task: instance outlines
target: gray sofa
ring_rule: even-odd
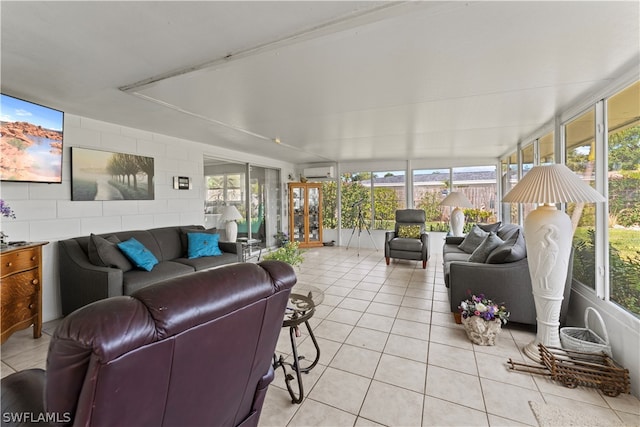
[[[220,256],[207,256],[189,259],[187,256],[188,242],[187,232],[209,233],[213,234],[216,230],[206,230],[200,225],[167,227],[146,230],[126,231],[95,235],[67,239],[58,242],[59,258],[60,295],[63,315],[67,315],[79,308],[95,301],[114,296],[129,295],[142,288],[160,281],[227,264],[242,261],[242,243],[230,242],[219,242],[219,247],[222,252]],[[133,238],[144,245],[160,261],[149,272],[134,267],[114,244]]]
[[[474,295],[483,294],[497,303],[504,303],[510,313],[509,322],[536,325],[536,313],[528,264],[523,230],[519,225],[497,223],[482,226],[485,231],[492,230],[504,243],[488,252],[485,262],[469,262],[473,252],[469,253],[469,247],[462,246],[466,251],[460,248],[466,237],[446,237],[443,249],[443,264],[445,284],[448,290],[451,311],[457,315],[460,302],[467,299],[470,291]],[[573,251],[569,263],[560,319],[561,325],[565,322],[571,289],[573,256]]]

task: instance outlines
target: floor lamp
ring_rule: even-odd
[[[225,226],[227,241],[235,242],[237,238],[237,225],[236,220],[244,218],[242,216],[235,206],[232,205],[223,207],[222,217],[221,215],[220,219],[221,222],[226,222],[226,228]]]
[[[472,208],[473,206],[466,196],[461,192],[452,192],[446,196],[440,204],[442,206],[447,206],[456,207],[451,211],[450,222],[451,235],[459,237],[464,235],[463,230],[465,222],[464,211],[460,208]]]
[[[524,223],[524,230],[529,268],[536,311],[537,329],[536,339],[524,347],[525,354],[533,360],[540,360],[538,344],[542,343],[546,346],[561,347],[559,336],[559,320],[571,249],[573,233],[571,220],[567,214],[557,209],[555,204],[569,202],[604,202],[605,198],[566,166],[558,164],[533,167],[505,196],[502,202],[511,203],[535,203],[540,204],[537,209],[528,214]]]

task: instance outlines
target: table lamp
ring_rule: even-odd
[[[604,202],[605,198],[565,165],[555,164],[534,167],[502,198],[505,203],[536,203],[540,205],[525,218],[524,231],[528,262],[536,311],[537,331],[536,338],[524,348],[525,354],[532,359],[539,361],[538,343],[542,343],[546,346],[561,347],[559,336],[559,320],[571,249],[573,233],[571,220],[566,213],[556,208],[555,203],[576,202]]]
[[[463,236],[463,230],[465,222],[464,212],[461,208],[472,208],[473,206],[466,196],[461,192],[452,192],[446,196],[440,204],[442,206],[450,206],[455,207],[452,211],[450,217],[450,226],[452,235],[458,237]]]
[[[220,219],[221,222],[227,222],[225,227],[227,239],[228,241],[235,242],[237,238],[237,224],[235,221],[243,218],[242,216],[235,206],[232,205],[223,207],[222,217],[221,215]]]

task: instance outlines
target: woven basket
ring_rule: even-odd
[[[593,353],[603,352],[612,357],[612,353],[608,335],[604,322],[600,314],[593,307],[586,307],[584,318],[585,324],[585,328],[571,327],[565,327],[560,329],[560,338],[562,346],[565,349]],[[589,313],[593,313],[599,320],[604,337],[602,338],[589,328]]]

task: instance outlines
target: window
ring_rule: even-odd
[[[596,256],[595,252],[596,244],[595,226],[596,222],[594,203],[567,203],[567,212],[571,218],[574,234],[573,242],[575,251],[573,269],[573,278],[590,287],[595,289]],[[586,182],[593,186],[596,173],[595,128],[595,111],[591,109],[565,125],[565,162],[568,167],[580,176]]]
[[[372,229],[386,230],[393,229],[395,225],[395,210],[406,208],[406,180],[404,171],[387,171],[383,172],[374,172],[370,181],[373,185],[374,203],[374,216],[375,220]]]
[[[282,230],[281,217],[281,194],[280,171],[276,169],[267,168],[241,163],[227,162],[213,158],[205,157],[204,162],[204,168],[206,187],[205,212],[205,227],[210,228],[224,228],[224,224],[219,222],[224,206],[232,205],[236,207],[243,218],[236,221],[238,225],[238,237],[244,237],[262,240],[261,247],[273,246],[277,244],[275,237],[276,233]]]
[[[518,182],[518,153],[516,151],[510,155],[501,163],[502,171],[502,182],[503,194],[507,194]],[[519,224],[519,205],[515,203],[502,203],[502,221],[506,223]]]
[[[535,164],[535,143],[531,143],[521,149],[522,162],[521,167],[521,177],[524,177],[527,173]],[[536,204],[530,203],[522,203],[522,218],[526,218],[528,214],[532,211],[536,209]]]
[[[341,176],[341,225],[343,229],[354,228],[358,227],[360,220],[364,221],[367,226],[370,227],[371,215],[371,185],[370,183],[372,174],[369,172],[357,172],[353,173],[346,173]]]
[[[610,98],[607,105],[607,115],[608,141],[607,145],[608,159],[608,183],[609,203],[608,207],[609,223],[609,299],[640,317],[640,81],[631,86]]]
[[[427,169],[423,170],[413,170],[413,206],[417,209],[422,209],[426,212],[427,229],[434,231],[448,231],[448,217],[443,217],[443,210],[440,203],[449,192],[450,182],[450,169]]]
[[[465,215],[465,227],[469,228],[475,223],[480,223],[495,222],[497,217],[496,204],[497,193],[496,176],[496,166],[478,166],[474,167],[467,167],[453,168],[453,182],[452,187],[453,191],[458,191],[464,193],[474,207],[470,209],[464,209]]]
[[[540,165],[546,165],[555,163],[554,137],[554,133],[552,132],[545,135],[538,140],[539,162]]]

